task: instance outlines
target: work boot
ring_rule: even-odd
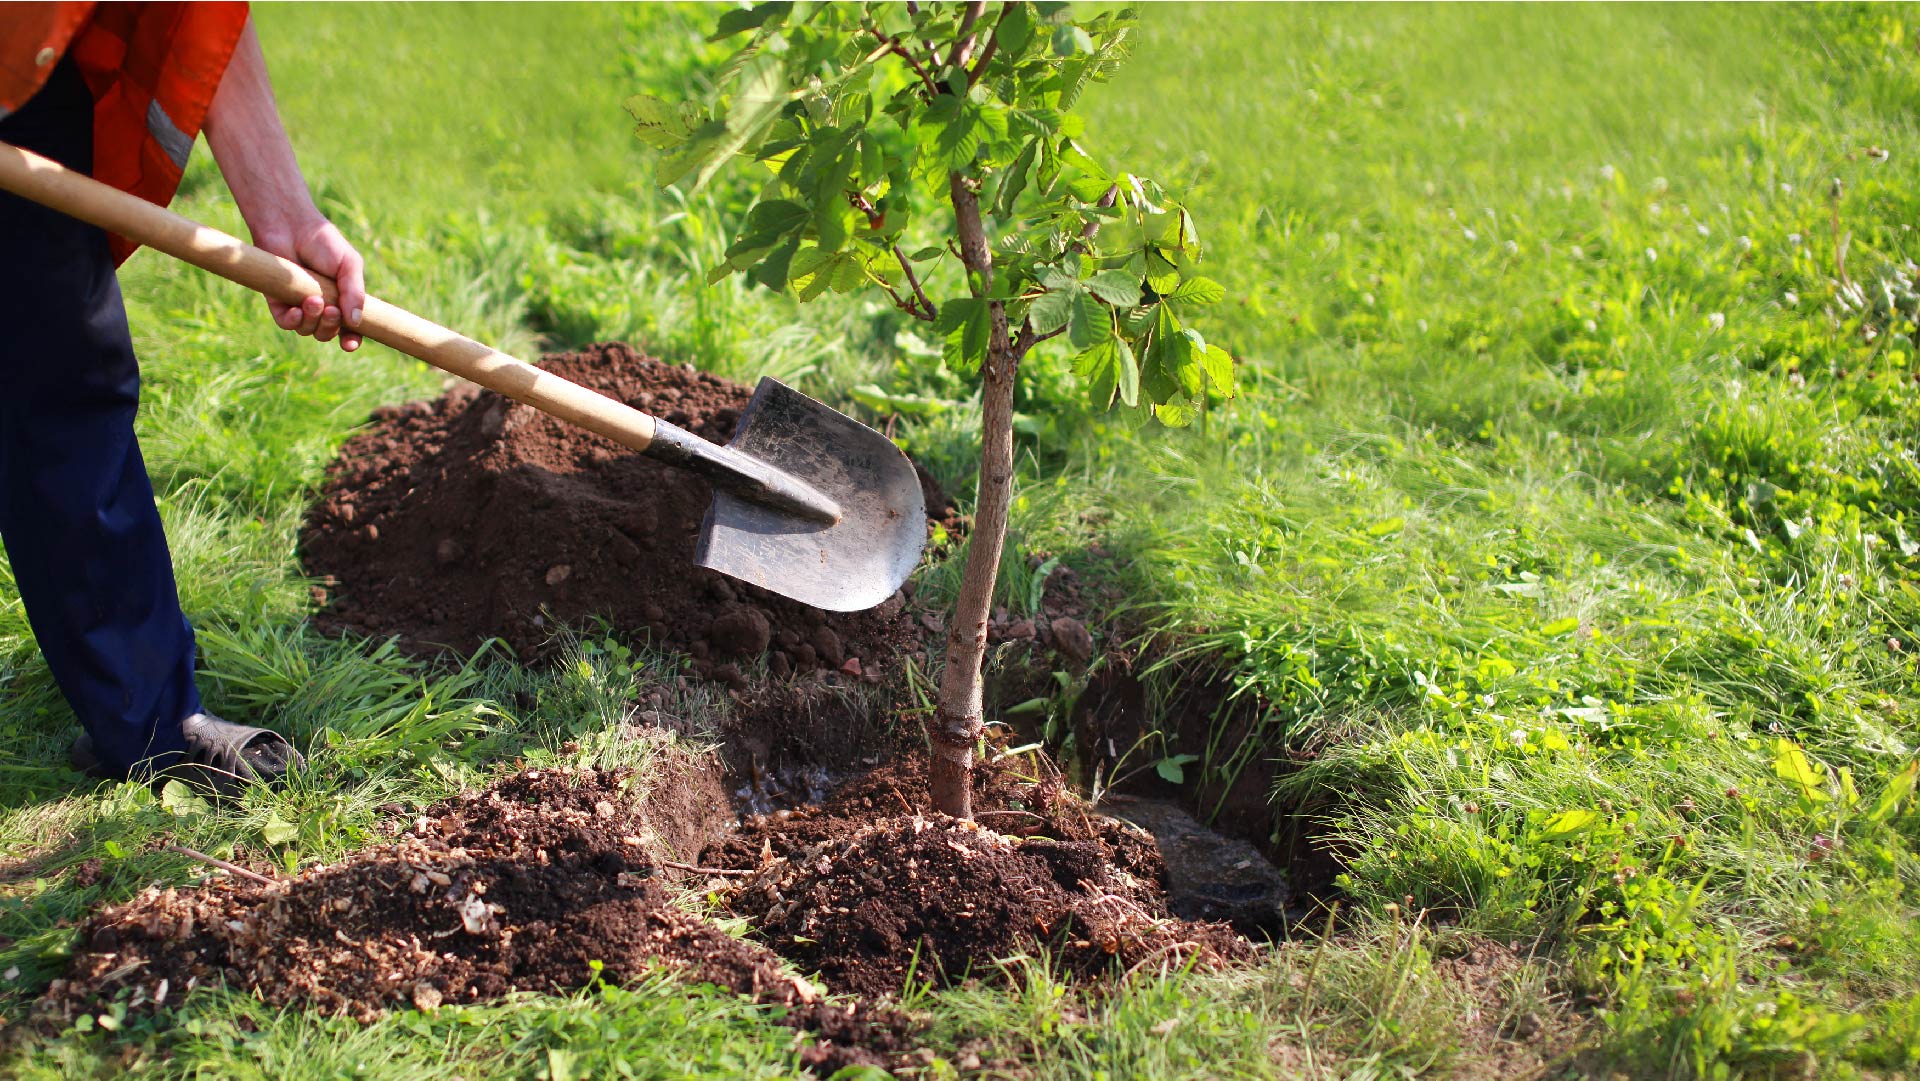
[[[189,716],[181,725],[187,748],[186,755],[149,774],[155,786],[173,778],[220,796],[235,795],[251,782],[281,786],[293,772],[305,768],[305,760],[283,736],[271,730],[237,724],[204,712]],[[94,751],[90,736],[83,731],[70,748],[70,765],[89,776],[111,776]]]

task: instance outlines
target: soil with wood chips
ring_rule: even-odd
[[[767,947],[731,937],[712,922],[673,906],[646,852],[652,837],[625,789],[624,771],[521,772],[488,790],[445,802],[408,823],[394,841],[271,885],[244,884],[185,890],[152,890],[95,916],[83,930],[68,975],[51,986],[41,1009],[59,1019],[118,998],[137,1010],[158,1010],[198,986],[221,982],[271,1003],[372,1020],[393,1009],[485,1002],[515,991],[568,991],[602,978],[617,983],[662,967],[693,983],[716,985],[783,1009],[782,1020],[814,1037],[802,1052],[803,1064],[823,1075],[848,1064],[895,1065],[912,1047],[912,1026],[889,1010],[828,1002],[808,983],[789,974]]]
[[[1225,924],[1177,920],[1165,907],[1165,870],[1151,837],[1137,827],[1093,813],[1056,778],[1024,782],[1007,769],[982,768],[976,775],[977,822],[915,812],[926,805],[921,763],[910,760],[851,781],[822,806],[757,818],[707,851],[703,863],[757,870],[730,899],[734,911],[751,917],[772,947],[805,971],[817,972],[832,991],[874,996],[898,994],[910,981],[944,988],[971,977],[1001,979],[1009,970],[996,963],[1015,956],[1045,957],[1060,976],[1092,978],[1149,968],[1212,967],[1254,960],[1258,950]]]
[[[690,563],[710,497],[708,483],[489,391],[463,383],[437,399],[381,408],[329,466],[323,492],[306,521],[300,543],[305,569],[318,579],[322,629],[397,637],[408,651],[472,651],[488,638],[500,637],[523,658],[540,658],[553,648],[560,626],[587,627],[598,616],[616,629],[691,655],[696,673],[738,686],[761,657],[775,677],[820,672],[877,681],[917,634],[899,595],[867,613],[824,613]],[[616,342],[542,358],[541,367],[719,443],[729,441],[752,389],[682,365],[665,364]],[[929,514],[948,521],[952,505],[923,472]]]

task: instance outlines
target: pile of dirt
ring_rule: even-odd
[[[1030,783],[988,767],[980,775],[980,823],[914,813],[925,804],[916,761],[873,772],[846,786],[821,808],[757,818],[705,854],[705,863],[757,871],[730,898],[734,911],[751,917],[773,948],[805,970],[818,972],[831,990],[870,996],[897,994],[911,980],[946,987],[973,976],[996,977],[1009,957],[1047,955],[1060,973],[1090,978],[1157,964],[1213,966],[1252,960],[1257,951],[1226,924],[1175,919],[1166,908],[1165,871],[1150,836],[1136,826],[1092,813],[1054,777]]]
[[[326,484],[305,525],[300,546],[307,572],[329,584],[318,621],[322,628],[398,638],[409,651],[470,650],[497,636],[524,658],[543,655],[561,625],[581,627],[595,617],[693,657],[699,674],[742,686],[742,667],[764,655],[774,676],[823,670],[876,679],[918,634],[899,596],[868,612],[830,615],[690,564],[709,498],[708,483],[469,383],[435,399],[382,408],[328,467]],[[716,377],[642,356],[621,343],[542,358],[543,368],[720,443],[730,439],[752,389]],[[952,505],[923,472],[929,515],[949,519]]]
[[[220,981],[272,1003],[371,1020],[392,1009],[483,1002],[517,991],[566,991],[600,978],[617,983],[663,965],[693,983],[714,984],[786,1009],[785,1020],[816,1035],[805,1061],[826,1071],[851,1063],[885,1064],[910,1048],[909,1026],[884,1010],[854,1009],[827,1002],[809,984],[786,973],[773,953],[672,905],[647,854],[649,826],[625,788],[632,779],[625,771],[529,771],[435,807],[409,824],[395,841],[285,881],[194,890],[154,890],[99,914],[86,926],[67,977],[48,989],[47,1010],[64,1017],[119,996],[135,1009],[161,1007],[199,985]]]

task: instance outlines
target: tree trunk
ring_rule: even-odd
[[[982,451],[969,551],[956,607],[949,621],[946,648],[935,711],[926,723],[932,754],[928,783],[934,810],[958,817],[972,818],[970,773],[975,745],[983,730],[982,672],[990,610],[1004,543],[1013,482],[1012,406],[1014,381],[1020,358],[1010,338],[1003,302],[990,303],[991,323],[988,354],[983,363]],[[991,293],[993,266],[975,193],[958,173],[950,175],[950,193],[957,220],[962,259],[971,274],[978,297]]]

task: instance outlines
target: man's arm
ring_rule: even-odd
[[[249,20],[209,109],[204,129],[210,147],[257,246],[334,279],[339,287],[339,305],[326,304],[320,296],[308,297],[302,306],[291,306],[267,300],[276,324],[325,342],[338,336],[342,350],[355,351],[362,337],[350,329],[359,325],[365,295],[363,259],[315,206],[278,115],[264,56],[253,25]]]

